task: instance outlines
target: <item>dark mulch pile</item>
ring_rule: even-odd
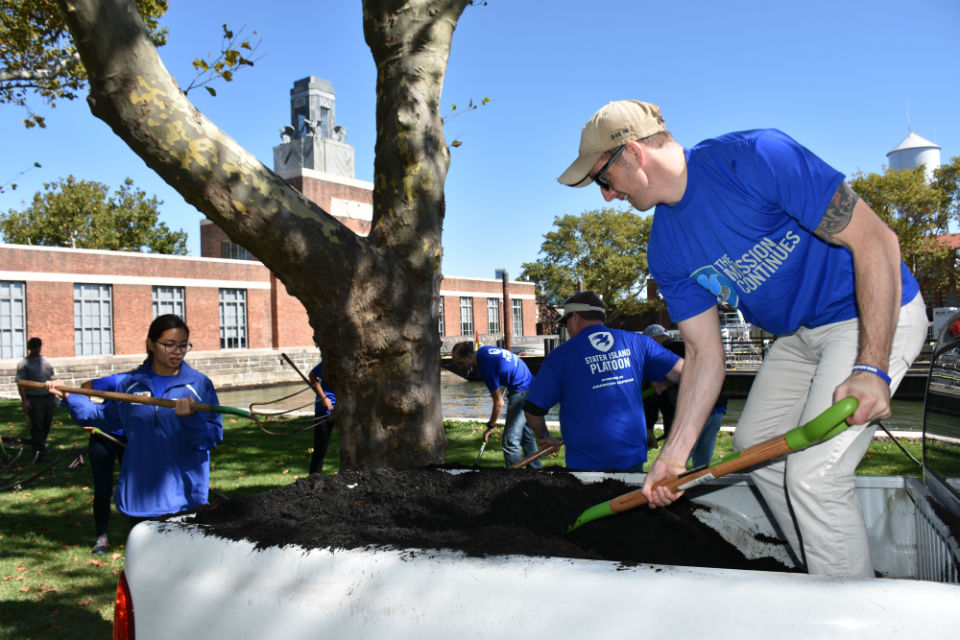
[[[635,489],[615,479],[586,485],[570,473],[489,469],[455,474],[434,468],[399,470],[385,469],[343,473],[328,477],[313,476],[254,496],[236,498],[199,510],[195,520],[209,533],[233,540],[248,539],[261,548],[294,544],[309,548],[362,548],[376,546],[405,549],[454,549],[475,556],[511,554],[609,560],[629,564],[646,563],[779,571],[789,570],[774,559],[750,560],[692,515],[693,504],[683,498],[668,509],[650,509],[643,507],[586,524],[569,535],[566,531],[584,509]]]

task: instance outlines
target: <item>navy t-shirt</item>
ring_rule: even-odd
[[[326,398],[330,400],[332,406],[336,406],[336,396],[334,392],[324,381],[322,374],[322,362],[316,365],[311,371],[320,382],[323,391]],[[315,402],[315,415],[319,416],[327,414],[331,412],[327,410],[319,396],[318,396]]]
[[[680,359],[650,338],[636,333],[613,329],[600,324],[589,326],[551,352],[545,359],[527,396],[527,402],[546,410],[560,402],[560,423],[565,446],[567,468],[583,470],[630,469],[646,461],[646,428],[641,392],[642,380],[662,381]]]
[[[527,365],[517,356],[511,352],[496,347],[484,346],[477,351],[477,366],[483,380],[489,391],[493,391],[502,386],[512,393],[526,391],[533,381],[533,377]]]

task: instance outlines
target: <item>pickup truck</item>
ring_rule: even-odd
[[[856,488],[868,528],[871,556],[878,578],[866,580],[812,576],[801,573],[647,564],[627,565],[609,561],[511,555],[476,557],[448,549],[312,548],[227,539],[209,533],[185,516],[161,522],[147,521],[131,529],[117,593],[113,637],[146,640],[182,638],[390,638],[541,637],[548,638],[625,637],[796,638],[866,638],[870,640],[957,638],[960,631],[960,478],[951,477],[943,464],[960,453],[960,314],[948,324],[936,346],[928,380],[923,421],[924,452],[922,477],[858,477]],[[778,556],[783,547],[758,495],[745,474],[714,479],[686,492],[704,511],[703,521],[748,557]],[[632,486],[642,484],[643,474],[577,473],[584,483],[614,476]],[[789,556],[775,558],[790,567]]]

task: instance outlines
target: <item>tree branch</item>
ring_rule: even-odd
[[[41,69],[34,69],[30,70],[24,69],[11,70],[7,69],[0,69],[0,84],[5,83],[31,83],[17,86],[36,86],[32,83],[51,79],[57,76],[73,69],[81,63],[80,55],[75,53],[71,56],[59,61],[53,66]]]

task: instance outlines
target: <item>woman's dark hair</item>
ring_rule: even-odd
[[[188,327],[182,318],[174,314],[166,314],[159,316],[153,320],[148,330],[147,338],[152,342],[156,342],[163,333],[171,329],[181,329],[185,331],[188,337],[190,332]],[[148,350],[147,359],[153,356]]]

